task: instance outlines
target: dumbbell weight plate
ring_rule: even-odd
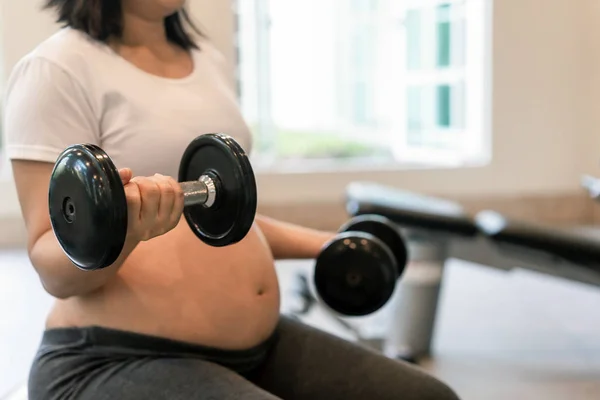
[[[383,242],[371,234],[363,232],[345,232],[338,235],[330,243],[326,244],[317,259],[315,267],[314,280],[316,291],[323,302],[334,311],[346,316],[365,316],[377,311],[387,303],[395,290],[395,283],[398,277],[396,273],[397,269],[392,253]]]
[[[49,214],[53,229],[59,243],[70,260],[82,270],[94,270],[114,263],[121,253],[127,232],[127,204],[123,185],[117,169],[104,151],[95,145],[84,144],[71,146],[61,153],[52,171],[49,187]]]
[[[254,221],[257,207],[257,190],[254,174],[248,158],[241,146],[228,136],[221,134],[205,134],[192,141],[185,151],[181,161],[178,180],[182,182],[198,180],[202,175],[209,175],[215,182],[217,191],[215,204],[208,208],[201,205],[187,206],[184,211],[185,218],[193,232],[204,242],[216,247],[225,246],[237,243],[247,235]]]
[[[387,245],[394,255],[398,269],[398,276],[401,277],[408,262],[408,252],[404,240],[393,222],[387,218],[379,215],[363,215],[352,218],[340,228],[339,232],[357,231],[366,232],[372,234],[383,241]]]

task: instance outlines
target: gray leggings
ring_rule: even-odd
[[[243,351],[226,351],[155,337],[97,327],[55,329],[46,331],[30,373],[29,394],[31,400],[54,399],[94,399],[170,400],[289,399],[317,400],[322,399],[422,399],[458,399],[449,387],[413,366],[387,358],[371,350],[346,341],[283,316],[272,338],[257,347]]]

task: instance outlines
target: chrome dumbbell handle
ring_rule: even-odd
[[[217,190],[215,182],[212,178],[207,175],[202,175],[198,181],[192,181],[179,183],[184,193],[184,206],[199,205],[209,208],[215,203],[217,195]]]

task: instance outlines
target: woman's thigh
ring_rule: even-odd
[[[231,400],[237,399],[276,400],[277,397],[258,387],[233,371],[213,363],[196,359],[168,358],[129,358],[108,361],[100,359],[73,363],[73,369],[66,369],[64,363],[58,370],[52,371],[52,362],[42,368],[33,369],[29,384],[29,400],[64,399],[101,400],[123,399],[140,400],[212,400],[216,399]]]
[[[280,325],[279,338],[264,366],[253,380],[260,386],[272,393],[289,400],[296,399],[316,400],[323,399],[425,399],[454,400],[458,398],[448,386],[414,366],[388,358],[381,354],[365,347],[346,341],[314,328],[284,317]]]

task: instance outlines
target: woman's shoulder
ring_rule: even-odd
[[[15,71],[34,65],[44,64],[51,65],[55,68],[77,78],[81,78],[86,75],[90,75],[93,69],[97,67],[101,59],[106,56],[107,52],[106,46],[102,43],[96,41],[83,32],[68,28],[62,28],[40,43],[31,51],[22,58],[15,66]]]

